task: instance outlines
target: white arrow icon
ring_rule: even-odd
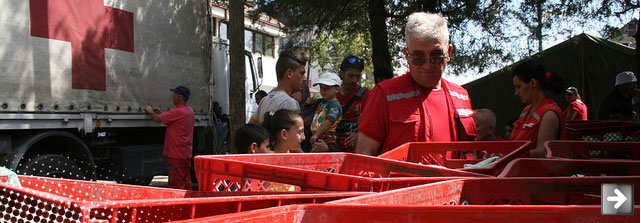
[[[615,188],[614,193],[618,196],[609,196],[606,198],[608,202],[609,201],[615,201],[617,202],[614,206],[615,209],[618,209],[627,199],[621,191],[617,188]]]

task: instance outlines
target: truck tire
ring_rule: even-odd
[[[89,180],[84,174],[80,168],[75,162],[68,158],[64,156],[55,154],[46,154],[42,155],[39,155],[28,160],[24,163],[20,164],[17,169],[18,174],[38,176],[58,178]]]

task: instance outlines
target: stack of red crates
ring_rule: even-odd
[[[575,156],[590,157],[583,154],[585,149],[576,149],[574,145],[548,148],[548,159],[529,159],[530,142],[524,141],[496,142],[408,143],[375,158],[352,154],[286,154],[211,156],[197,158],[195,164],[202,191],[230,190],[229,185],[220,186],[223,182],[233,185],[233,189],[239,191],[266,190],[280,190],[284,187],[293,190],[373,191],[378,193],[317,204],[292,205],[192,220],[191,222],[320,222],[372,221],[381,222],[420,222],[428,220],[439,222],[501,221],[538,222],[616,222],[638,221],[639,217],[639,143],[614,143],[618,146],[600,148],[601,153],[610,156],[622,156],[629,160],[616,160],[600,158],[578,160]],[[608,216],[601,214],[601,183],[625,183],[634,185],[634,215]],[[464,164],[474,164],[495,155],[499,156],[498,161],[486,167],[463,169]],[[597,154],[595,144],[591,144],[587,153]],[[587,143],[574,141],[560,143]]]
[[[268,154],[246,155],[221,155],[197,156],[194,162],[196,173],[201,191],[313,191],[317,190],[330,191],[366,191],[379,192],[421,184],[468,177],[490,177],[483,174],[398,161],[356,154],[344,153],[312,153],[308,154]]]
[[[639,177],[603,177],[598,178],[483,178],[456,180],[433,183],[328,202],[321,205],[293,205],[192,220],[191,222],[363,222],[507,222],[611,222],[616,223],[639,221],[639,205],[635,206],[633,215],[602,215],[600,208],[601,183],[633,183],[635,192],[639,191]],[[635,197],[634,202],[638,204],[639,198]]]
[[[371,194],[367,192],[341,192],[337,193],[317,192],[237,192],[233,193],[225,192],[204,192],[148,187],[85,181],[26,176],[19,176],[20,185],[7,184],[7,177],[2,177],[0,185],[0,222],[161,222],[185,220],[191,220],[211,216],[295,204],[315,204],[350,197]]]
[[[586,141],[602,141],[611,142],[622,141],[639,142],[639,123],[626,121],[596,120],[587,120],[583,121],[569,121],[566,125],[566,134],[565,139],[569,140]]]

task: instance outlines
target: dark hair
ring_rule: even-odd
[[[272,137],[272,141],[276,141],[277,137],[282,129],[288,129],[296,124],[296,119],[301,117],[298,112],[286,109],[281,109],[270,115],[271,111],[264,114],[264,120],[262,124]]]
[[[350,68],[351,68],[363,71],[362,70],[364,69],[364,61],[356,56],[350,55],[346,57],[345,57],[342,62],[340,68],[340,70],[345,71]]]
[[[276,68],[277,80],[280,81],[284,76],[284,75],[288,69],[296,69],[306,64],[307,62],[305,58],[301,57],[290,51],[282,51],[279,55],[279,56],[278,60],[276,64]]]
[[[510,118],[512,119],[508,119],[505,124],[505,125],[509,126],[513,128],[514,126],[514,124],[517,120],[517,118]]]
[[[262,142],[269,138],[269,132],[263,127],[259,125],[253,124],[246,124],[238,128],[236,132],[236,137],[234,143],[234,147],[235,145],[237,151],[241,153],[249,153],[249,146],[253,143],[257,143],[258,146],[260,146]]]
[[[559,94],[563,92],[563,80],[561,76],[553,73],[547,72],[543,66],[538,62],[532,59],[528,59],[523,62],[517,65],[513,71],[512,76],[517,76],[521,81],[528,82],[532,79],[536,79],[543,89],[547,89],[551,90],[554,94]]]
[[[380,82],[381,81],[393,78],[393,74],[391,70],[389,68],[385,67],[378,67],[380,68],[376,68],[373,73],[375,80]]]
[[[258,95],[262,97],[268,96],[267,95],[267,94],[264,90],[260,90],[256,92],[254,96]]]

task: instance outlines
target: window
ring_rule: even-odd
[[[252,31],[249,30],[245,30],[245,49],[250,51],[254,51],[254,47],[253,42],[254,44],[253,36],[254,36]]]
[[[270,36],[265,36],[264,39],[264,47],[265,51],[264,55],[271,56],[273,57],[274,55],[274,37]]]
[[[224,39],[228,39],[227,30],[227,23],[221,21],[219,25],[219,30],[220,38]]]
[[[264,52],[263,40],[264,35],[257,33],[255,35],[255,39],[256,43],[254,52],[261,54],[265,53]]]

